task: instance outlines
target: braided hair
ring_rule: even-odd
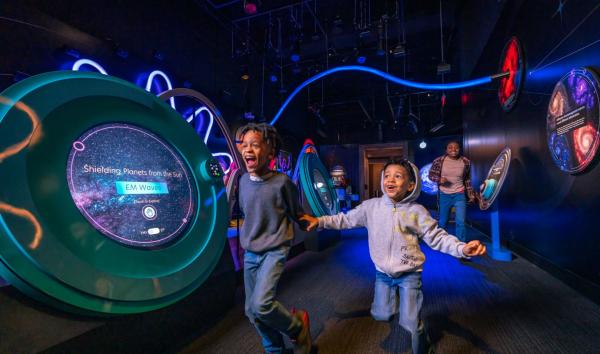
[[[275,127],[271,125],[264,123],[249,123],[242,127],[238,130],[237,143],[241,143],[243,139],[244,135],[250,131],[261,133],[263,140],[273,148],[275,157],[278,155],[282,145],[282,140]]]

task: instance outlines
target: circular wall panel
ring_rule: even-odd
[[[503,50],[499,67],[499,72],[502,73],[509,72],[508,76],[505,76],[500,79],[498,90],[498,96],[499,102],[504,111],[508,112],[514,108],[518,100],[525,76],[525,65],[523,49],[520,43],[516,37],[512,37],[506,44]]]
[[[427,194],[434,195],[436,195],[438,191],[438,187],[436,183],[432,182],[429,178],[429,172],[432,165],[432,163],[430,163],[421,168],[420,171],[420,176],[422,183],[421,190]]]
[[[481,210],[486,210],[493,204],[501,189],[507,174],[510,165],[511,157],[511,150],[507,147],[501,151],[501,152],[495,160],[488,173],[486,178],[480,186],[480,192],[479,205]]]
[[[549,103],[547,114],[547,137],[548,147],[555,164],[563,171],[574,174],[583,172],[596,157],[600,139],[599,130],[600,108],[599,84],[597,74],[589,68],[578,68],[572,70],[556,84]]]

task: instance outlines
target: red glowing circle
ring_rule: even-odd
[[[501,78],[499,83],[498,94],[499,101],[504,111],[510,111],[516,104],[522,84],[525,69],[523,57],[523,51],[519,41],[516,37],[512,37],[507,43],[504,48],[499,67],[499,73],[509,72],[509,75]]]
[[[578,163],[585,163],[588,158],[591,149],[594,147],[595,141],[597,139],[598,133],[596,129],[592,123],[587,124],[574,130],[573,133],[573,139],[575,155]]]
[[[256,13],[257,12],[257,8],[256,4],[248,2],[244,4],[244,10],[246,13],[247,14],[252,15]]]

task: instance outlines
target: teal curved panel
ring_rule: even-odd
[[[0,180],[5,181],[0,187],[0,274],[21,290],[49,304],[77,312],[114,314],[143,312],[166,306],[184,297],[199,286],[210,275],[220,258],[226,240],[227,204],[221,169],[202,141],[176,111],[151,94],[124,80],[96,73],[64,71],[37,75],[11,86],[0,95]]]
[[[297,180],[306,197],[306,199],[314,216],[334,215],[340,212],[339,201],[332,182],[331,176],[319,158],[315,147],[310,144],[306,144],[303,148],[299,156],[296,169],[293,180]]]

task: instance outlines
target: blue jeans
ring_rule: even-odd
[[[259,254],[246,250],[244,257],[245,312],[247,316],[254,325],[262,339],[262,345],[268,353],[281,353],[285,350],[282,333],[295,338],[302,328],[302,322],[275,300],[276,287],[283,271],[285,262],[290,249],[290,246],[284,246]]]
[[[461,241],[466,242],[466,230],[465,226],[466,210],[466,198],[463,192],[451,194],[446,194],[440,191],[439,196],[439,226],[444,229],[446,229],[451,209],[454,205],[455,209],[456,235]]]
[[[375,283],[374,298],[371,308],[371,314],[375,320],[382,321],[389,321],[397,312],[399,315],[399,324],[411,333],[412,349],[412,353],[428,353],[430,350],[430,343],[426,332],[424,323],[421,319],[421,311],[423,300],[423,296],[421,288],[421,272],[416,272],[406,273],[397,278],[393,278],[384,273],[377,271]]]

